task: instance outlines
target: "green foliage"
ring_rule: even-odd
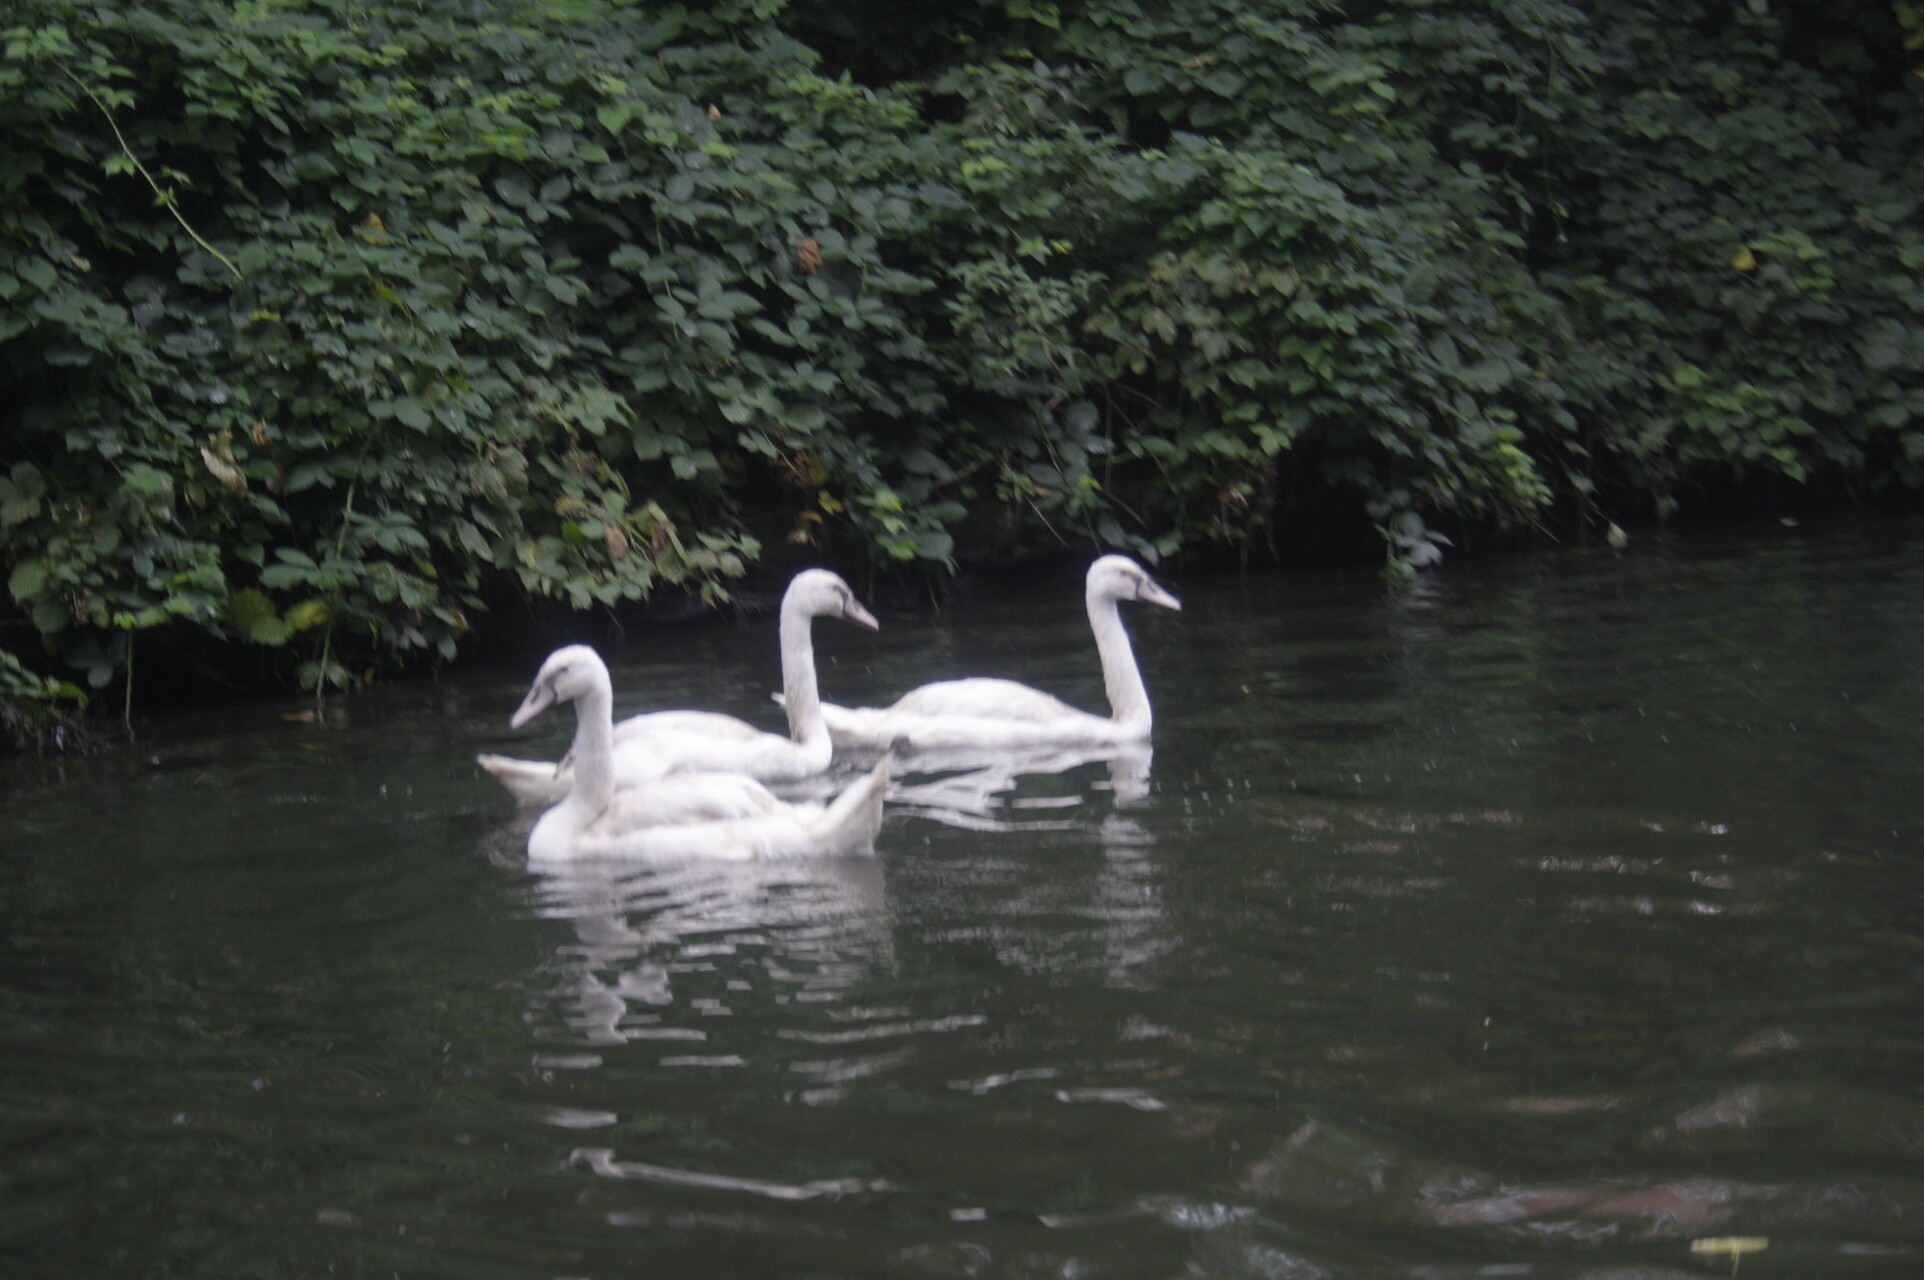
[[[1861,104],[1841,85],[1783,55],[1787,34],[1774,21],[1742,11],[1734,25],[1706,38],[1705,14],[1687,8],[1661,36],[1626,22],[1601,46],[1614,92],[1568,136],[1558,166],[1575,188],[1597,193],[1575,207],[1538,276],[1558,298],[1582,342],[1567,368],[1572,409],[1602,425],[1632,484],[1666,501],[1677,488],[1721,471],[1799,483],[1820,477],[1917,487],[1924,447],[1918,337],[1923,319],[1917,269],[1924,256],[1916,215],[1924,194],[1912,163],[1918,123],[1914,99],[1854,157],[1846,152]]]
[[[51,744],[58,750],[85,749],[92,739],[73,722],[73,714],[85,706],[86,696],[76,685],[31,671],[15,655],[0,647],[0,740],[15,750],[31,748],[44,751]]]
[[[624,393],[661,369],[666,325],[641,323],[619,349],[594,319],[633,284],[609,263],[614,235],[639,237],[660,222],[657,200],[715,131],[687,98],[660,90],[663,74],[642,44],[597,50],[561,10],[479,27],[400,7],[374,20],[347,6],[255,6],[218,25],[184,3],[95,12],[8,32],[9,132],[37,143],[9,157],[0,259],[18,422],[4,524],[12,598],[61,657],[102,685],[125,658],[129,634],[178,619],[244,641],[294,650],[303,683],[345,683],[368,654],[453,653],[491,574],[580,607],[640,598],[663,582],[718,590],[756,548],[732,517],[717,452],[665,408],[643,421]],[[698,262],[681,268],[704,316],[740,306]],[[670,379],[708,399],[699,362],[677,360]],[[638,104],[635,119],[609,116],[609,103]]]
[[[0,701],[54,705],[63,702],[78,704],[84,701],[84,695],[74,684],[57,680],[31,672],[12,654],[0,649]]]
[[[0,36],[0,341],[8,428],[0,444],[0,536],[10,605],[52,656],[97,688],[114,680],[139,632],[167,627],[267,649],[308,686],[345,685],[378,661],[451,655],[488,602],[521,596],[606,608],[673,586],[715,597],[773,545],[935,567],[1035,539],[1108,543],[1152,557],[1215,546],[1245,553],[1329,511],[1376,526],[1393,567],[1431,563],[1457,532],[1671,504],[1705,481],[1911,486],[1924,481],[1918,80],[1894,50],[1911,9],[1841,19],[1811,7],[1421,3],[1363,10],[1326,0],[978,2],[915,23],[873,0],[801,8],[764,0],[695,8],[485,0],[458,12],[410,0],[372,10],[340,0],[259,0],[213,14],[201,0],[91,6],[25,0]]]

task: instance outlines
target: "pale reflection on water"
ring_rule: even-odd
[[[528,869],[525,825],[471,755],[520,742],[504,728],[526,670],[369,693],[321,724],[245,709],[157,732],[136,756],[67,763],[6,793],[0,867],[0,1256],[7,1276],[547,1275],[551,1276],[1455,1278],[1908,1280],[1924,1266],[1924,999],[1919,779],[1924,763],[1924,529],[1899,536],[1808,534],[1449,566],[1404,592],[1362,575],[1260,575],[1181,582],[1185,611],[1136,634],[1157,720],[1153,751],[904,759],[872,860]],[[935,675],[1011,674],[1088,707],[1102,698],[1076,601],[1039,584],[822,643],[823,683],[839,701],[874,704]],[[755,720],[778,676],[769,626],[639,636],[616,652],[617,684],[653,705],[711,705]]]
[[[677,1010],[677,977],[704,991],[714,984],[692,978],[727,969],[728,990],[778,1004],[829,1001],[894,962],[882,863],[872,858],[830,858],[769,863],[710,863],[695,861],[636,866],[608,862],[539,869],[529,895],[535,915],[569,922],[576,939],[560,947],[531,989],[528,1023],[544,1046],[607,1045],[639,1041],[698,1046],[708,1039],[702,1027],[670,1020],[667,1010],[709,1019],[728,1015],[727,996],[681,996]]]
[[[1105,791],[1117,808],[1143,803],[1150,795],[1153,749],[1147,744],[1101,745],[1009,748],[992,753],[979,750],[921,751],[902,757],[887,798],[899,814],[917,816],[974,831],[1069,830],[1088,824],[1085,810],[1091,800]],[[1064,785],[1023,792],[1024,784],[1084,770],[1084,766],[1102,766],[1101,780],[1066,779]]]

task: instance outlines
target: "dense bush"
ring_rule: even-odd
[[[1924,477],[1924,296],[1918,285],[1924,249],[1915,93],[1902,109],[1866,101],[1867,84],[1785,56],[1803,38],[1834,56],[1897,44],[1889,19],[1839,48],[1811,5],[1809,29],[1789,30],[1738,5],[1733,23],[1710,24],[1708,10],[1680,14],[1691,22],[1661,30],[1656,7],[1627,6],[1628,19],[1599,34],[1601,108],[1563,137],[1558,166],[1582,200],[1571,205],[1567,228],[1541,253],[1538,280],[1558,298],[1580,341],[1563,374],[1565,399],[1586,420],[1610,425],[1600,436],[1623,483],[1668,505],[1682,486],[1715,471],[1799,482],[1815,477],[1916,489]]]
[[[0,338],[8,431],[0,444],[0,532],[12,608],[0,644],[38,670],[111,683],[144,632],[259,648],[308,685],[345,684],[372,661],[451,653],[488,603],[523,596],[605,607],[671,586],[710,595],[788,542],[844,557],[939,565],[1044,539],[1101,542],[1150,555],[1216,546],[1244,552],[1313,522],[1374,524],[1397,565],[1433,560],[1442,534],[1666,509],[1705,480],[1917,487],[1924,476],[1918,84],[1901,57],[1903,5],[1838,15],[1818,4],[1452,3],[985,1],[905,24],[899,5],[736,0],[702,9],[583,0],[397,3],[22,0],[0,66]],[[47,696],[60,687],[8,658],[0,696]]]

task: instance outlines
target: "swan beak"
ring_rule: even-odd
[[[548,682],[544,681],[533,686],[509,721],[512,728],[521,728],[530,720],[554,704],[555,698],[554,691]]]
[[[1161,586],[1153,581],[1145,581],[1140,587],[1137,597],[1138,601],[1157,605],[1180,613],[1182,607],[1180,601]]]
[[[850,600],[841,615],[846,620],[873,631],[879,631],[879,623],[867,609],[857,602]]]

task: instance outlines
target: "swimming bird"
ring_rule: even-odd
[[[510,722],[517,729],[551,706],[573,701],[577,717],[571,786],[566,796],[537,820],[527,842],[531,863],[595,859],[658,859],[705,858],[742,860],[871,853],[880,822],[889,769],[886,758],[826,806],[784,803],[754,780],[741,775],[688,773],[617,791],[615,783],[611,680],[605,665],[594,649],[576,644],[551,653]]]
[[[743,774],[765,782],[794,782],[826,772],[833,758],[833,744],[822,714],[812,642],[812,619],[833,616],[873,630],[879,625],[840,576],[826,570],[810,569],[797,574],[785,590],[780,610],[779,635],[789,735],[769,733],[731,715],[695,710],[660,711],[626,718],[614,726],[616,784],[626,785],[676,773],[718,771]],[[483,754],[476,760],[524,804],[554,804],[567,793],[571,781],[569,765]]]
[[[1121,601],[1135,601],[1180,611],[1181,603],[1129,557],[1108,554],[1093,562],[1086,577],[1085,599],[1112,713],[1103,716],[1080,710],[1051,695],[1012,680],[969,677],[926,684],[908,692],[886,708],[849,708],[824,703],[820,709],[836,747],[875,748],[899,744],[911,750],[1086,745],[1147,741],[1153,724],[1150,702],[1118,609]]]

